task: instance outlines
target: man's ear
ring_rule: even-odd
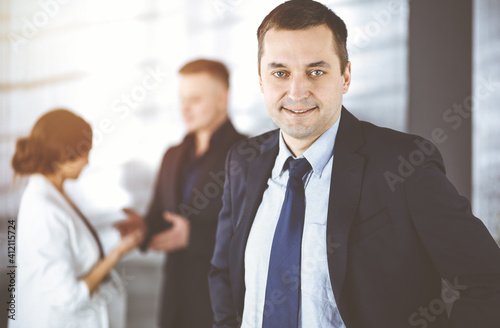
[[[348,91],[350,86],[351,80],[351,63],[352,62],[348,61],[345,68],[343,75],[343,94],[346,94]]]
[[[220,108],[227,109],[229,104],[229,89],[225,88],[222,90],[221,91],[219,96],[219,100]]]
[[[261,92],[264,93],[262,85],[262,80],[260,68],[260,62],[258,62],[257,64],[258,68],[257,66],[259,80],[259,84]]]
[[[259,72],[259,84],[261,92],[264,93],[263,87],[261,74]]]
[[[225,108],[227,109],[229,105],[229,89],[226,89],[224,93],[224,98]]]

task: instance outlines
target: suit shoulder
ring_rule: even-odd
[[[247,144],[255,146],[260,146],[265,144],[276,135],[278,134],[279,130],[280,129],[276,129],[261,134],[253,137],[249,137],[243,136],[245,138],[241,140],[236,144],[234,145],[241,144]]]
[[[234,141],[234,143],[233,144],[244,140],[249,138],[248,137],[248,136],[244,134],[242,134],[238,132],[236,132],[232,137],[232,138]]]
[[[245,137],[233,144],[233,145],[229,151],[228,156],[233,160],[240,162],[248,162],[256,158],[261,151],[263,147],[272,145],[277,138],[279,130],[277,129],[249,138]]]
[[[385,150],[393,152],[405,153],[412,150],[420,144],[425,143],[429,143],[436,147],[432,142],[418,135],[407,133],[384,127],[381,127],[365,121],[360,121],[365,136],[366,146],[369,148],[375,148],[380,151]]]
[[[68,216],[65,210],[66,205],[62,199],[57,196],[56,192],[49,187],[46,182],[34,181],[35,182],[30,181],[23,194],[19,208],[19,216],[31,222],[35,222],[39,220],[33,221],[32,218],[38,218],[40,212],[44,218],[43,220],[54,220],[63,222],[67,221]]]
[[[185,137],[182,141],[167,148],[163,156],[164,161],[166,157],[167,158],[171,158],[172,156],[176,156],[182,152],[183,148],[185,148],[187,143],[187,142]]]
[[[223,148],[223,151],[227,153],[234,145],[248,138],[248,136],[242,134],[234,130],[234,131],[226,136],[225,135],[225,140]]]
[[[240,133],[231,123],[230,128],[226,129],[225,135],[224,136],[232,141],[236,142],[241,140],[244,139],[248,138],[249,137],[241,133]]]

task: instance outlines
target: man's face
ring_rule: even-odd
[[[187,129],[189,133],[196,133],[204,131],[212,132],[214,127],[220,123],[221,117],[225,117],[226,113],[227,103],[228,91],[221,81],[213,77],[207,73],[198,73],[181,75],[180,84],[180,96],[182,112]]]
[[[340,73],[340,63],[334,47],[333,34],[326,25],[321,25],[301,30],[278,30],[272,29],[267,32],[264,39],[264,51],[260,64],[260,83],[268,113],[276,124],[282,129],[286,140],[290,137],[295,139],[306,140],[315,140],[336,122],[340,115],[343,94],[347,93],[350,83],[350,62],[347,66],[345,72]]]

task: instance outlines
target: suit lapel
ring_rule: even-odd
[[[167,177],[165,180],[170,182],[164,185],[164,196],[165,194],[164,204],[166,204],[166,210],[175,212],[179,212],[178,205],[181,200],[180,190],[179,188],[180,180],[181,164],[185,161],[186,153],[189,148],[189,143],[193,140],[189,140],[190,136],[188,135],[183,141],[177,151],[177,153],[172,158],[171,162],[165,163],[167,172]]]
[[[364,143],[364,137],[358,120],[343,107],[339,130],[336,139],[334,151],[334,159],[331,182],[327,224],[327,253],[331,284],[340,312],[344,309],[341,298],[341,293],[346,273],[348,236],[352,222],[357,212],[361,192],[365,162],[365,158],[356,152]]]
[[[235,299],[237,303],[237,308],[241,314],[243,310],[245,289],[244,282],[244,260],[246,244],[252,224],[259,206],[262,200],[263,193],[267,187],[267,183],[272,171],[278,151],[278,139],[279,133],[275,132],[270,138],[269,142],[261,145],[261,154],[249,163],[246,178],[246,192],[244,202],[244,210],[242,216],[239,220],[232,239],[231,244],[229,258],[229,262],[234,264],[231,270],[231,280],[233,283],[233,290]]]
[[[224,165],[227,153],[229,149],[235,141],[238,134],[230,122],[228,127],[223,127],[222,135],[220,136],[218,144],[214,146],[211,144],[209,149],[205,155],[204,161],[194,183],[194,188],[199,188],[207,186],[211,182],[215,182],[213,177],[210,173],[217,175],[221,172],[217,171],[218,170],[222,171],[222,175],[224,172]],[[194,193],[191,193],[189,204],[193,204]],[[223,191],[223,185],[220,185],[219,193]],[[204,189],[199,191],[204,192]]]

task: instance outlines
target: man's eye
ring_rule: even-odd
[[[316,76],[320,76],[324,74],[325,73],[321,70],[313,70],[312,72],[311,70],[311,75]]]
[[[276,77],[281,78],[285,76],[286,74],[285,72],[281,71],[276,71],[278,72],[274,72],[273,75]]]

